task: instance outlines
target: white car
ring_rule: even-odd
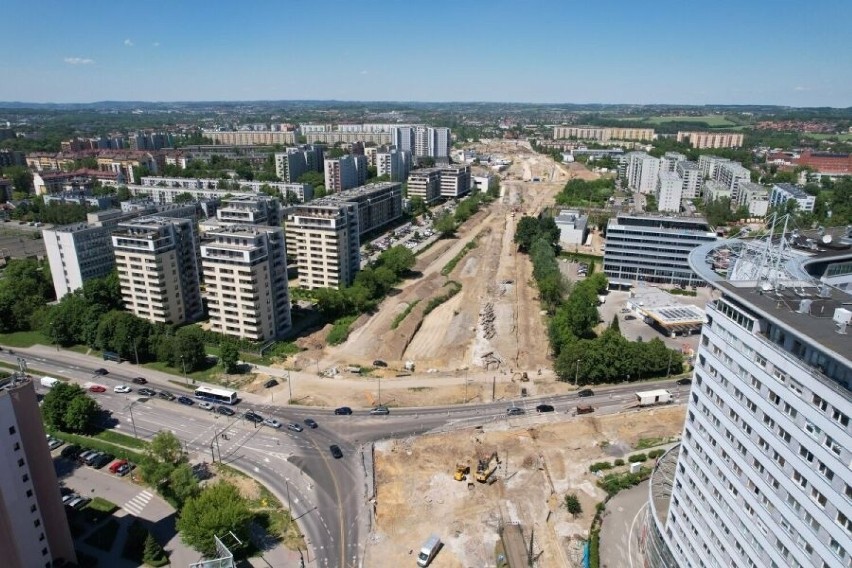
[[[128,393],[133,392],[131,388],[125,385],[118,385],[114,387],[114,392],[117,393]]]
[[[207,402],[202,402],[198,403],[198,408],[205,410],[211,411],[214,409],[213,405]]]
[[[271,418],[267,418],[263,420],[263,424],[276,429],[280,428],[282,425],[280,422],[275,419]]]

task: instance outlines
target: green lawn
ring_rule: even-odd
[[[52,341],[39,331],[21,331],[12,333],[0,334],[0,344],[10,347],[16,347],[21,348],[30,347],[37,344],[50,345]]]
[[[222,372],[222,368],[215,363],[198,371],[185,373],[188,380],[192,380],[206,382],[216,382],[216,376]],[[181,369],[174,368],[163,362],[155,361],[157,362],[143,363],[143,367],[167,373],[183,378],[184,375]]]
[[[134,449],[145,449],[147,442],[112,430],[104,430],[99,433],[94,435],[93,437],[102,441]]]
[[[703,116],[665,116],[643,117],[632,117],[620,118],[617,120],[628,121],[645,122],[652,125],[659,125],[672,122],[688,122],[705,123],[711,127],[723,127],[734,126],[738,125],[723,116],[715,115],[705,115]]]
[[[848,142],[852,141],[852,133],[840,134],[832,134],[810,133],[804,133],[806,137],[818,140],[827,140],[831,139],[838,140],[844,142]]]

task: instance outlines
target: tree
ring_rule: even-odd
[[[564,495],[564,505],[567,511],[575,518],[582,513],[582,506],[576,494],[574,493]]]
[[[165,552],[161,545],[156,540],[150,531],[147,531],[147,535],[145,541],[142,561],[146,564],[154,566],[162,566],[166,556]]]
[[[620,336],[620,326],[618,316],[619,315],[615,314],[607,331],[611,331],[619,334]]]
[[[456,224],[452,215],[448,212],[444,211],[437,216],[433,221],[433,227],[439,234],[441,238],[449,238],[455,235]]]
[[[168,482],[169,491],[179,503],[184,503],[189,499],[198,495],[199,487],[197,479],[189,463],[183,462],[173,469],[169,475],[169,484]]]
[[[180,204],[189,203],[195,200],[191,193],[187,192],[183,192],[173,197],[173,203]]]
[[[411,215],[418,216],[428,211],[428,209],[424,199],[419,196],[414,196],[409,200]]]
[[[413,252],[408,248],[402,245],[396,245],[382,252],[378,258],[378,266],[386,267],[390,270],[398,277],[400,277],[408,272],[416,264],[416,258]]]
[[[226,373],[234,373],[238,370],[239,349],[236,343],[229,340],[227,340],[220,343],[220,350],[219,361],[224,368]]]
[[[185,326],[178,330],[175,335],[174,344],[174,367],[182,369],[185,367],[186,372],[191,372],[201,368],[204,364],[206,360],[206,354],[204,346],[204,333],[202,329],[196,326]]]
[[[63,430],[70,432],[84,432],[89,430],[92,421],[100,410],[100,406],[91,397],[85,395],[81,396],[75,396],[69,403],[65,412]]]
[[[247,502],[231,484],[219,483],[204,488],[198,495],[187,500],[177,521],[177,527],[181,534],[182,541],[206,556],[213,557],[216,551],[214,536],[232,532],[243,543],[249,542],[249,526],[252,516]]]
[[[146,452],[149,457],[159,462],[175,465],[183,459],[183,449],[180,441],[172,431],[166,430],[160,430],[152,439]]]
[[[59,381],[45,396],[41,406],[42,415],[47,425],[51,428],[66,431],[85,431],[93,417],[100,411],[100,407],[93,399],[89,398],[84,390],[78,385]],[[76,402],[80,400],[84,402]]]
[[[524,216],[518,221],[514,237],[514,241],[521,252],[528,252],[538,235],[539,224],[535,217],[528,216]]]

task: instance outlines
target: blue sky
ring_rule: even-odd
[[[221,2],[214,0],[125,1],[3,0],[0,12],[0,100],[42,102],[317,99],[417,101],[485,101],[579,103],[772,104],[803,106],[852,106],[852,0],[721,0],[707,1],[555,0],[304,1],[298,0]]]

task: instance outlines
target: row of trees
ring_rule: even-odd
[[[489,203],[494,199],[487,193],[485,194],[477,192],[472,194],[458,203],[456,210],[452,213],[446,210],[442,211],[433,218],[433,229],[443,238],[448,238],[453,236],[460,225],[466,221],[472,216],[479,211],[480,205],[484,203]],[[499,184],[496,189],[499,193]]]
[[[3,272],[3,277],[0,281],[0,332],[5,333],[32,329],[32,324],[34,316],[43,309],[46,303],[55,299],[55,295],[49,268],[46,262],[41,262],[31,259],[14,259],[9,261]]]
[[[556,204],[559,205],[581,207],[605,207],[610,197],[614,194],[615,188],[615,179],[607,177],[589,181],[576,178],[568,181],[563,189],[556,197]]]
[[[39,196],[32,197],[26,196],[27,201],[18,205],[11,213],[11,218],[16,220],[41,222],[56,225],[64,225],[82,222],[86,221],[87,213],[98,210],[98,208],[81,204],[77,202],[52,202],[45,204],[43,197]],[[26,197],[15,195],[15,197]]]
[[[514,241],[521,251],[529,254],[533,267],[533,275],[539,290],[539,297],[543,307],[552,315],[562,301],[566,290],[566,283],[560,272],[556,257],[560,232],[552,217],[543,217],[537,218],[525,216],[519,220],[515,234]]]

